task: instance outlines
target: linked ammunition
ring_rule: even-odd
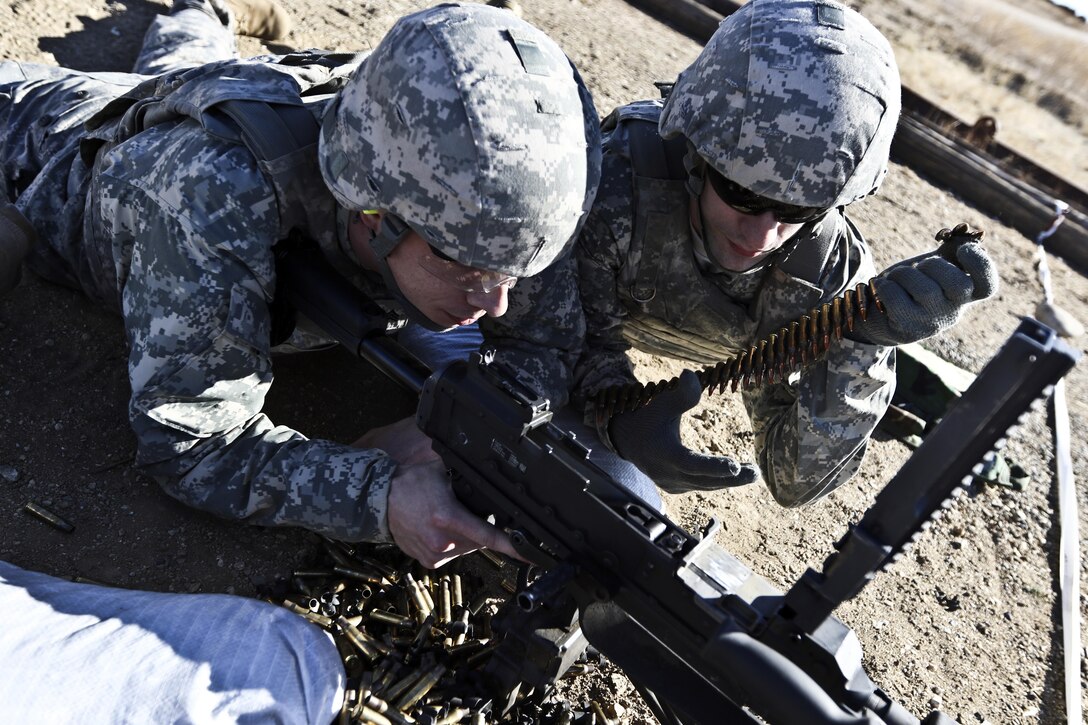
[[[790,374],[825,356],[833,340],[841,340],[846,332],[852,332],[858,319],[865,321],[873,312],[884,313],[884,306],[877,294],[874,280],[857,284],[832,300],[817,307],[760,340],[740,354],[696,372],[702,388],[708,393],[723,392],[728,388],[735,392],[740,388],[748,389],[783,379]],[[634,411],[647,404],[657,395],[666,390],[676,388],[679,378],[655,382],[620,385],[604,389],[597,395],[594,402],[598,417],[609,418],[618,413]]]

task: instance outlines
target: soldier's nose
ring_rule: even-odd
[[[488,316],[496,318],[505,314],[508,308],[508,297],[509,291],[506,286],[501,285],[489,291],[476,290],[468,294],[467,300],[473,307],[483,310]]]

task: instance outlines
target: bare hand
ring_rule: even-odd
[[[463,554],[483,547],[515,557],[517,552],[504,532],[471,513],[456,499],[445,468],[441,462],[427,462],[419,464],[399,466],[393,479],[388,501],[388,523],[395,542],[401,550],[428,568],[435,568]]]
[[[370,430],[351,445],[358,448],[377,448],[384,451],[399,464],[406,465],[439,460],[438,455],[433,451],[430,438],[420,431],[413,417],[408,417],[394,423]]]

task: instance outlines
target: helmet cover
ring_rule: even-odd
[[[587,88],[563,51],[546,35],[508,11],[479,4],[445,4],[401,18],[366,59],[327,110],[323,120],[319,154],[322,176],[339,203],[350,210],[380,209],[400,217],[434,247],[462,264],[521,277],[532,276],[546,267],[569,246],[592,202],[600,174],[599,121]]]
[[[796,206],[830,208],[844,206],[875,191],[885,176],[890,148],[901,105],[899,76],[891,46],[881,33],[856,11],[827,0],[751,0],[724,20],[693,64],[682,71],[666,101],[660,120],[660,133],[667,138],[681,134],[691,142],[700,157],[728,179],[760,195]]]

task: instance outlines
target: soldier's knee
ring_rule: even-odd
[[[241,691],[263,692],[267,697],[254,715],[277,722],[328,723],[334,719],[342,704],[346,677],[340,655],[330,636],[317,626],[284,609],[260,602],[250,601],[255,610],[250,616],[251,624],[243,648],[248,650],[243,657],[253,664],[246,679],[231,685]]]

